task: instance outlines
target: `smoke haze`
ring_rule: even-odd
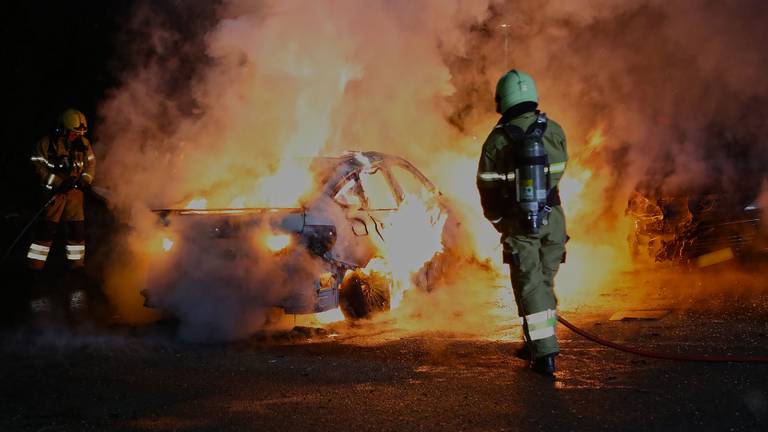
[[[245,206],[272,205],[277,199],[296,202],[313,181],[299,176],[286,185],[285,159],[358,149],[383,151],[411,159],[456,205],[473,237],[476,256],[499,261],[498,236],[482,218],[474,181],[476,162],[484,138],[498,117],[493,111],[494,82],[510,67],[527,71],[537,80],[542,110],[563,125],[568,137],[571,165],[562,186],[573,250],[558,280],[562,300],[579,302],[626,262],[626,225],[623,214],[629,192],[636,187],[657,192],[676,193],[722,187],[756,197],[768,157],[765,141],[768,52],[761,47],[767,36],[768,5],[755,1],[539,1],[292,1],[148,2],[137,8],[124,33],[120,58],[123,82],[101,106],[101,182],[118,194],[117,206],[136,228],[152,227],[150,207],[181,206],[198,195],[206,196],[211,207],[228,207],[235,197],[246,195]],[[593,260],[608,264],[595,270]]]

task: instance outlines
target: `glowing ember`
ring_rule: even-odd
[[[290,245],[291,241],[291,236],[287,234],[268,234],[264,240],[267,248],[273,252],[279,252],[285,249]]]

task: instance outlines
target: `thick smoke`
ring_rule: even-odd
[[[603,1],[527,1],[493,2],[483,22],[465,22],[467,51],[459,52],[449,46],[442,48],[456,91],[450,98],[449,120],[459,129],[473,134],[477,125],[487,121],[495,79],[509,67],[521,68],[536,77],[541,97],[541,108],[563,125],[568,136],[571,163],[562,188],[570,225],[569,263],[563,267],[557,281],[562,300],[569,305],[592,301],[599,285],[608,281],[615,271],[625,269],[627,221],[623,216],[629,194],[634,188],[652,197],[706,193],[718,193],[746,205],[758,195],[768,156],[764,137],[768,128],[765,119],[766,81],[762,78],[768,66],[768,54],[761,47],[768,31],[763,24],[768,11],[763,3],[754,1],[730,2],[691,1],[667,2],[650,0],[621,2]]]
[[[307,287],[313,287],[317,276],[325,271],[319,258],[313,256],[304,248],[292,248],[276,253],[262,247],[254,247],[259,235],[270,233],[269,221],[265,220],[260,224],[242,228],[242,234],[234,238],[214,238],[210,234],[212,224],[207,220],[186,220],[182,217],[171,222],[174,234],[173,254],[157,258],[145,286],[149,302],[155,307],[175,313],[181,322],[180,335],[184,339],[198,341],[214,341],[245,337],[268,325],[275,315],[269,306],[294,304],[313,305],[314,299]]]
[[[149,207],[182,206],[196,196],[205,195],[211,207],[226,207],[245,193],[244,206],[272,205],[277,197],[295,202],[312,182],[301,178],[286,186],[285,158],[337,153],[346,149],[380,150],[405,156],[423,170],[457,206],[473,236],[475,253],[481,257],[499,256],[497,236],[481,216],[473,178],[481,143],[497,118],[493,110],[493,87],[499,76],[512,66],[527,71],[537,79],[542,109],[566,128],[573,165],[566,176],[580,183],[566,200],[573,251],[586,250],[603,261],[618,261],[626,232],[621,221],[631,189],[672,194],[718,188],[757,195],[768,153],[760,139],[768,131],[763,117],[768,90],[764,79],[768,54],[760,45],[766,38],[766,7],[761,2],[661,1],[379,1],[297,1],[149,2],[138,8],[124,36],[123,82],[101,106],[103,155],[101,180],[119,196],[117,205],[136,228],[153,226]],[[583,289],[595,289],[591,263],[578,261],[563,273]],[[472,287],[465,276],[460,284],[468,296],[485,287]]]
[[[506,69],[504,41],[508,40],[508,66],[518,67],[536,76],[544,109],[563,124],[568,135],[572,159],[583,157],[589,132],[599,127],[605,137],[602,147],[580,163],[602,170],[602,176],[609,176],[605,206],[622,205],[628,188],[639,187],[670,195],[719,188],[757,195],[768,153],[763,139],[768,127],[764,119],[768,88],[763,76],[768,64],[768,54],[760,47],[768,31],[762,23],[768,11],[762,2],[658,1],[651,0],[623,2],[521,1],[492,4],[488,20],[468,25],[469,59],[444,50],[457,87],[451,121],[465,130],[484,118],[488,111],[487,97],[492,91],[493,78]]]

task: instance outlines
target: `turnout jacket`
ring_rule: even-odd
[[[484,215],[499,232],[504,232],[518,224],[508,224],[501,220],[510,217],[517,219],[524,216],[515,202],[515,185],[514,172],[517,165],[515,159],[518,152],[513,148],[507,147],[516,145],[505,131],[503,125],[508,122],[524,131],[537,119],[537,112],[527,112],[512,118],[502,117],[487,138],[483,146],[479,161],[477,173],[477,186],[480,194]],[[548,156],[550,181],[549,206],[560,205],[557,187],[564,172],[568,158],[565,133],[560,125],[553,120],[549,119],[542,141]]]
[[[30,160],[33,164],[41,185],[50,190],[56,188],[66,177],[74,177],[88,184],[94,180],[96,166],[95,156],[89,140],[85,137],[79,137],[73,142],[68,142],[65,135],[58,136],[54,134],[41,138],[33,149]],[[66,160],[66,164],[61,163]]]

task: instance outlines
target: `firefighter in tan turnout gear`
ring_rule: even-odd
[[[523,71],[513,70],[501,77],[496,88],[496,110],[503,115],[484,143],[477,173],[477,183],[485,216],[501,234],[504,262],[510,265],[512,287],[523,327],[526,344],[526,355],[530,357],[532,367],[539,373],[550,375],[555,371],[555,357],[559,351],[555,333],[557,301],[554,292],[554,278],[565,255],[566,232],[565,219],[558,192],[558,184],[567,163],[566,139],[563,128],[538,110],[538,96],[534,80]]]
[[[66,257],[71,267],[81,269],[84,265],[85,252],[84,199],[83,189],[89,188],[95,176],[95,158],[90,142],[84,135],[88,131],[86,117],[79,110],[67,109],[61,116],[59,126],[48,135],[39,140],[32,151],[31,159],[45,195],[52,198],[38,223],[36,232],[27,254],[28,264],[31,269],[42,270],[48,258],[60,222],[65,222],[67,232]]]

